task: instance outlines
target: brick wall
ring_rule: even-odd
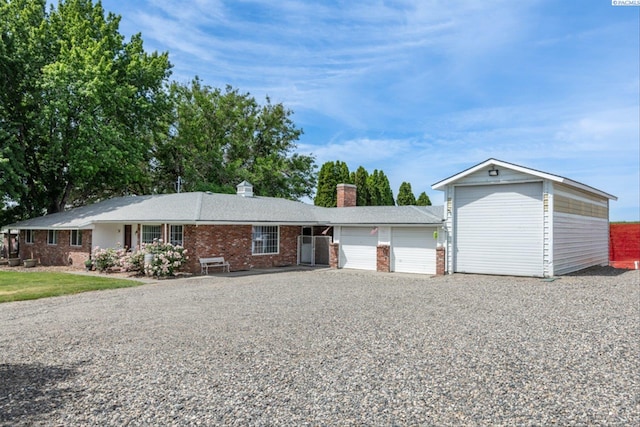
[[[57,244],[51,245],[47,244],[48,234],[48,230],[34,230],[34,244],[25,243],[25,230],[20,232],[20,258],[24,260],[32,257],[38,260],[38,264],[46,266],[61,265],[68,265],[77,268],[84,268],[84,261],[90,258],[91,250],[91,242],[92,234],[91,230],[82,230],[82,246],[71,246],[70,241],[70,230],[58,230]]]
[[[437,248],[436,249],[436,275],[444,275],[446,271],[446,259],[445,255],[446,255],[444,247],[439,247]]]
[[[336,269],[340,266],[338,265],[339,257],[339,243],[336,243],[332,242],[329,246],[329,258],[330,268],[332,268]]]
[[[378,272],[390,272],[390,245],[377,245],[377,263],[376,268]]]
[[[252,255],[252,225],[208,225],[202,226],[186,225],[184,229],[184,245],[188,252],[189,260],[184,270],[197,274],[200,272],[199,258],[220,256],[230,263],[230,270],[249,270],[255,268],[268,268],[282,266],[293,265],[297,264],[297,238],[301,233],[301,226],[280,226],[279,254],[270,255]]]
[[[357,202],[357,190],[355,185],[351,184],[337,184],[337,207],[352,207],[356,206]]]

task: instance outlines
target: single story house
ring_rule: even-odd
[[[460,272],[533,276],[552,276],[608,262],[608,201],[616,197],[568,179],[489,158],[482,163],[433,185],[434,189],[445,191],[446,206],[392,206],[356,207],[356,186],[340,183],[337,188],[338,208],[326,208],[284,199],[254,196],[252,186],[246,182],[238,184],[236,195],[201,192],[119,197],[63,212],[30,219],[6,227],[20,231],[20,258],[37,258],[42,265],[70,265],[82,267],[95,247],[125,247],[132,250],[157,238],[185,247],[190,258],[185,270],[200,273],[199,258],[224,257],[233,271],[299,264],[327,264],[334,268],[349,268],[389,272],[436,274]]]
[[[481,163],[434,184],[432,189],[444,191],[446,204],[445,215],[447,272],[549,277],[565,274],[596,265],[608,265],[609,233],[609,200],[618,200],[615,196],[576,181],[560,176],[493,159],[489,159]]]
[[[201,192],[119,197],[63,212],[39,217],[17,223],[11,227],[20,231],[21,258],[37,258],[42,265],[69,265],[82,267],[94,248],[121,247],[136,250],[140,245],[159,239],[187,248],[189,259],[185,270],[200,273],[199,258],[224,257],[232,270],[243,270],[300,264],[326,264],[334,267],[361,268],[383,271],[411,271],[436,274],[434,231],[442,225],[442,208],[394,207],[355,208],[355,185],[338,185],[341,209],[319,207],[286,199],[254,196],[251,184],[244,182],[237,186],[237,195]],[[413,247],[413,231],[422,232],[430,226],[427,238],[419,263],[412,262],[407,247]],[[367,255],[371,258],[367,263],[361,262]]]

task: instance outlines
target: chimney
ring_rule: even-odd
[[[337,207],[355,207],[357,203],[356,193],[357,189],[355,185],[349,184],[337,184]]]
[[[237,187],[237,195],[239,195],[245,197],[253,197],[253,187],[250,183],[246,181],[243,181],[235,187]]]

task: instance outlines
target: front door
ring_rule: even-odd
[[[131,225],[125,225],[124,228],[124,246],[127,250],[131,250],[132,248],[131,243],[131,239],[132,229]]]

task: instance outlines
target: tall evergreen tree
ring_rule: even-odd
[[[387,177],[382,170],[380,171],[378,177],[378,186],[380,190],[381,200],[381,205],[386,206],[391,206],[395,205],[395,202],[392,190],[390,186],[389,181]]]
[[[413,193],[411,188],[411,184],[407,182],[402,182],[399,189],[397,200],[397,206],[410,205],[416,205],[416,199]]]
[[[426,192],[421,192],[416,202],[416,205],[419,206],[431,206],[431,202]]]
[[[395,204],[392,191],[388,179],[383,171],[378,171],[376,168],[373,173],[368,177],[367,186],[369,193],[369,206],[392,206]]]
[[[367,180],[368,180],[368,172],[361,165],[356,171],[352,173],[352,183],[356,185],[357,197],[357,206],[367,206],[370,199]]]
[[[337,184],[345,183],[348,184],[352,183],[347,164],[345,162],[337,161],[329,161],[322,165],[318,177],[318,182],[316,195],[314,199],[314,205],[328,207],[337,207]]]

